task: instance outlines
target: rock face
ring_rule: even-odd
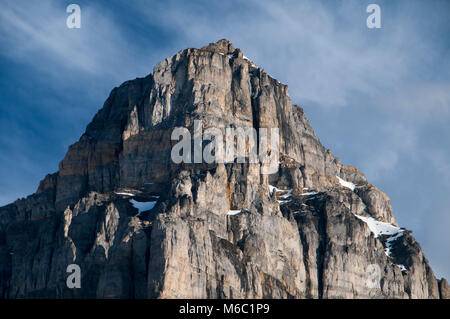
[[[70,147],[57,172],[45,177],[35,194],[0,208],[0,297],[5,298],[449,298],[447,281],[436,279],[420,247],[409,231],[398,227],[388,197],[373,185],[355,168],[342,165],[320,142],[307,120],[302,108],[291,103],[288,88],[257,67],[226,39],[199,49],[185,49],[156,65],[152,75],[126,82],[114,89],[79,141]],[[261,164],[236,161],[207,164],[176,164],[171,160],[172,132],[175,127],[186,127],[193,133],[194,120],[202,120],[203,129],[214,127],[224,129],[228,127],[279,128],[281,156],[277,173],[260,175]],[[81,270],[81,288],[67,288],[67,268],[69,264],[78,264]]]

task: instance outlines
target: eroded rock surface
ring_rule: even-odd
[[[408,230],[398,228],[388,197],[369,182],[356,168],[343,165],[322,145],[309,124],[301,107],[292,104],[287,86],[272,78],[249,60],[226,39],[199,49],[185,49],[156,65],[153,74],[124,83],[113,90],[80,139],[70,147],[57,172],[44,178],[35,194],[0,208],[0,296],[4,298],[449,298],[447,281],[436,279],[419,245]],[[216,127],[222,129],[229,127],[279,128],[281,156],[278,171],[270,175],[260,175],[260,163],[190,164],[173,164],[170,155],[172,147],[171,134],[174,127],[186,127],[193,131],[194,120],[202,120],[203,128]],[[81,269],[81,288],[69,289],[66,285],[68,264],[78,264]],[[366,221],[382,222],[397,230],[395,234],[376,234]]]

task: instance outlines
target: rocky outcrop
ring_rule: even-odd
[[[442,278],[444,279],[439,280],[439,286],[440,298],[443,299],[450,299],[450,292],[448,284],[446,280],[446,279]]]
[[[322,145],[309,124],[301,107],[292,104],[287,86],[278,82],[255,65],[226,39],[199,49],[185,49],[157,64],[150,76],[126,82],[113,90],[80,139],[70,147],[57,172],[46,176],[35,194],[0,208],[0,297],[8,298],[448,298],[448,286],[445,280],[437,281],[419,245],[408,231],[398,227],[388,197],[373,185],[356,168],[343,165]],[[201,120],[203,128],[279,128],[280,156],[277,172],[268,175],[260,174],[262,164],[236,160],[224,163],[175,164],[171,159],[172,132],[175,127],[185,127],[194,132],[194,120]],[[67,268],[69,264],[78,264],[81,270],[81,288],[67,288]]]

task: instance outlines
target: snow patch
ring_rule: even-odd
[[[397,267],[401,269],[401,271],[406,271],[407,270],[405,266],[401,264],[396,264]]]
[[[130,196],[132,197],[136,195],[135,194],[124,192],[115,192],[115,194],[119,195]]]
[[[228,215],[233,216],[231,215],[236,215],[242,212],[242,210],[229,210],[227,214]]]
[[[345,187],[351,189],[353,192],[354,190],[356,186],[356,185],[350,182],[346,181],[342,179],[338,176],[336,176],[338,179],[340,184]]]
[[[318,192],[312,191],[313,192],[309,192],[300,194],[302,196],[309,196],[318,194]]]
[[[391,253],[392,243],[399,238],[403,236],[403,230],[401,230],[395,235],[394,235],[387,239],[386,243],[385,254],[388,256],[390,256]]]
[[[279,196],[281,197],[279,198],[286,199],[291,196],[292,196],[292,191],[294,190],[290,189],[288,190],[283,190],[281,191],[286,191],[287,193],[283,195]]]
[[[243,55],[243,59],[244,59],[250,62],[252,67],[257,68],[257,67],[248,57],[244,56]]]
[[[287,194],[281,195],[280,198],[285,198],[291,196],[293,189],[288,189],[286,190],[280,189],[275,186],[269,184],[269,190],[271,195],[273,194],[274,190],[277,192],[287,192]]]
[[[269,185],[269,190],[271,195],[272,195],[274,190],[278,191],[278,188],[274,186],[269,184],[268,187]]]
[[[375,239],[381,235],[387,235],[391,236],[396,235],[403,232],[400,228],[386,222],[382,222],[378,221],[371,217],[366,217],[358,215],[354,215],[358,218],[366,223],[371,231],[375,235]]]
[[[403,236],[404,230],[391,224],[386,222],[382,222],[378,221],[371,217],[366,217],[355,215],[358,218],[366,223],[371,231],[375,235],[375,239],[381,235],[385,235],[390,236],[386,241],[385,254],[390,257],[392,245],[394,241]]]

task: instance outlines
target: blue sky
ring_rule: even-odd
[[[293,102],[302,106],[321,141],[345,164],[356,166],[365,173],[369,180],[388,194],[400,225],[413,231],[437,275],[450,278],[450,54],[450,1],[375,1],[188,1],[5,1],[0,6],[0,206],[35,192],[39,182],[47,173],[55,172],[69,145],[76,141],[113,88],[125,81],[150,74],[156,63],[186,47],[199,47],[226,37],[247,56],[281,82],[288,84]],[[65,8],[72,2],[81,5],[82,29],[67,29]],[[369,3],[378,3],[381,8],[382,29],[366,28],[366,8]]]

